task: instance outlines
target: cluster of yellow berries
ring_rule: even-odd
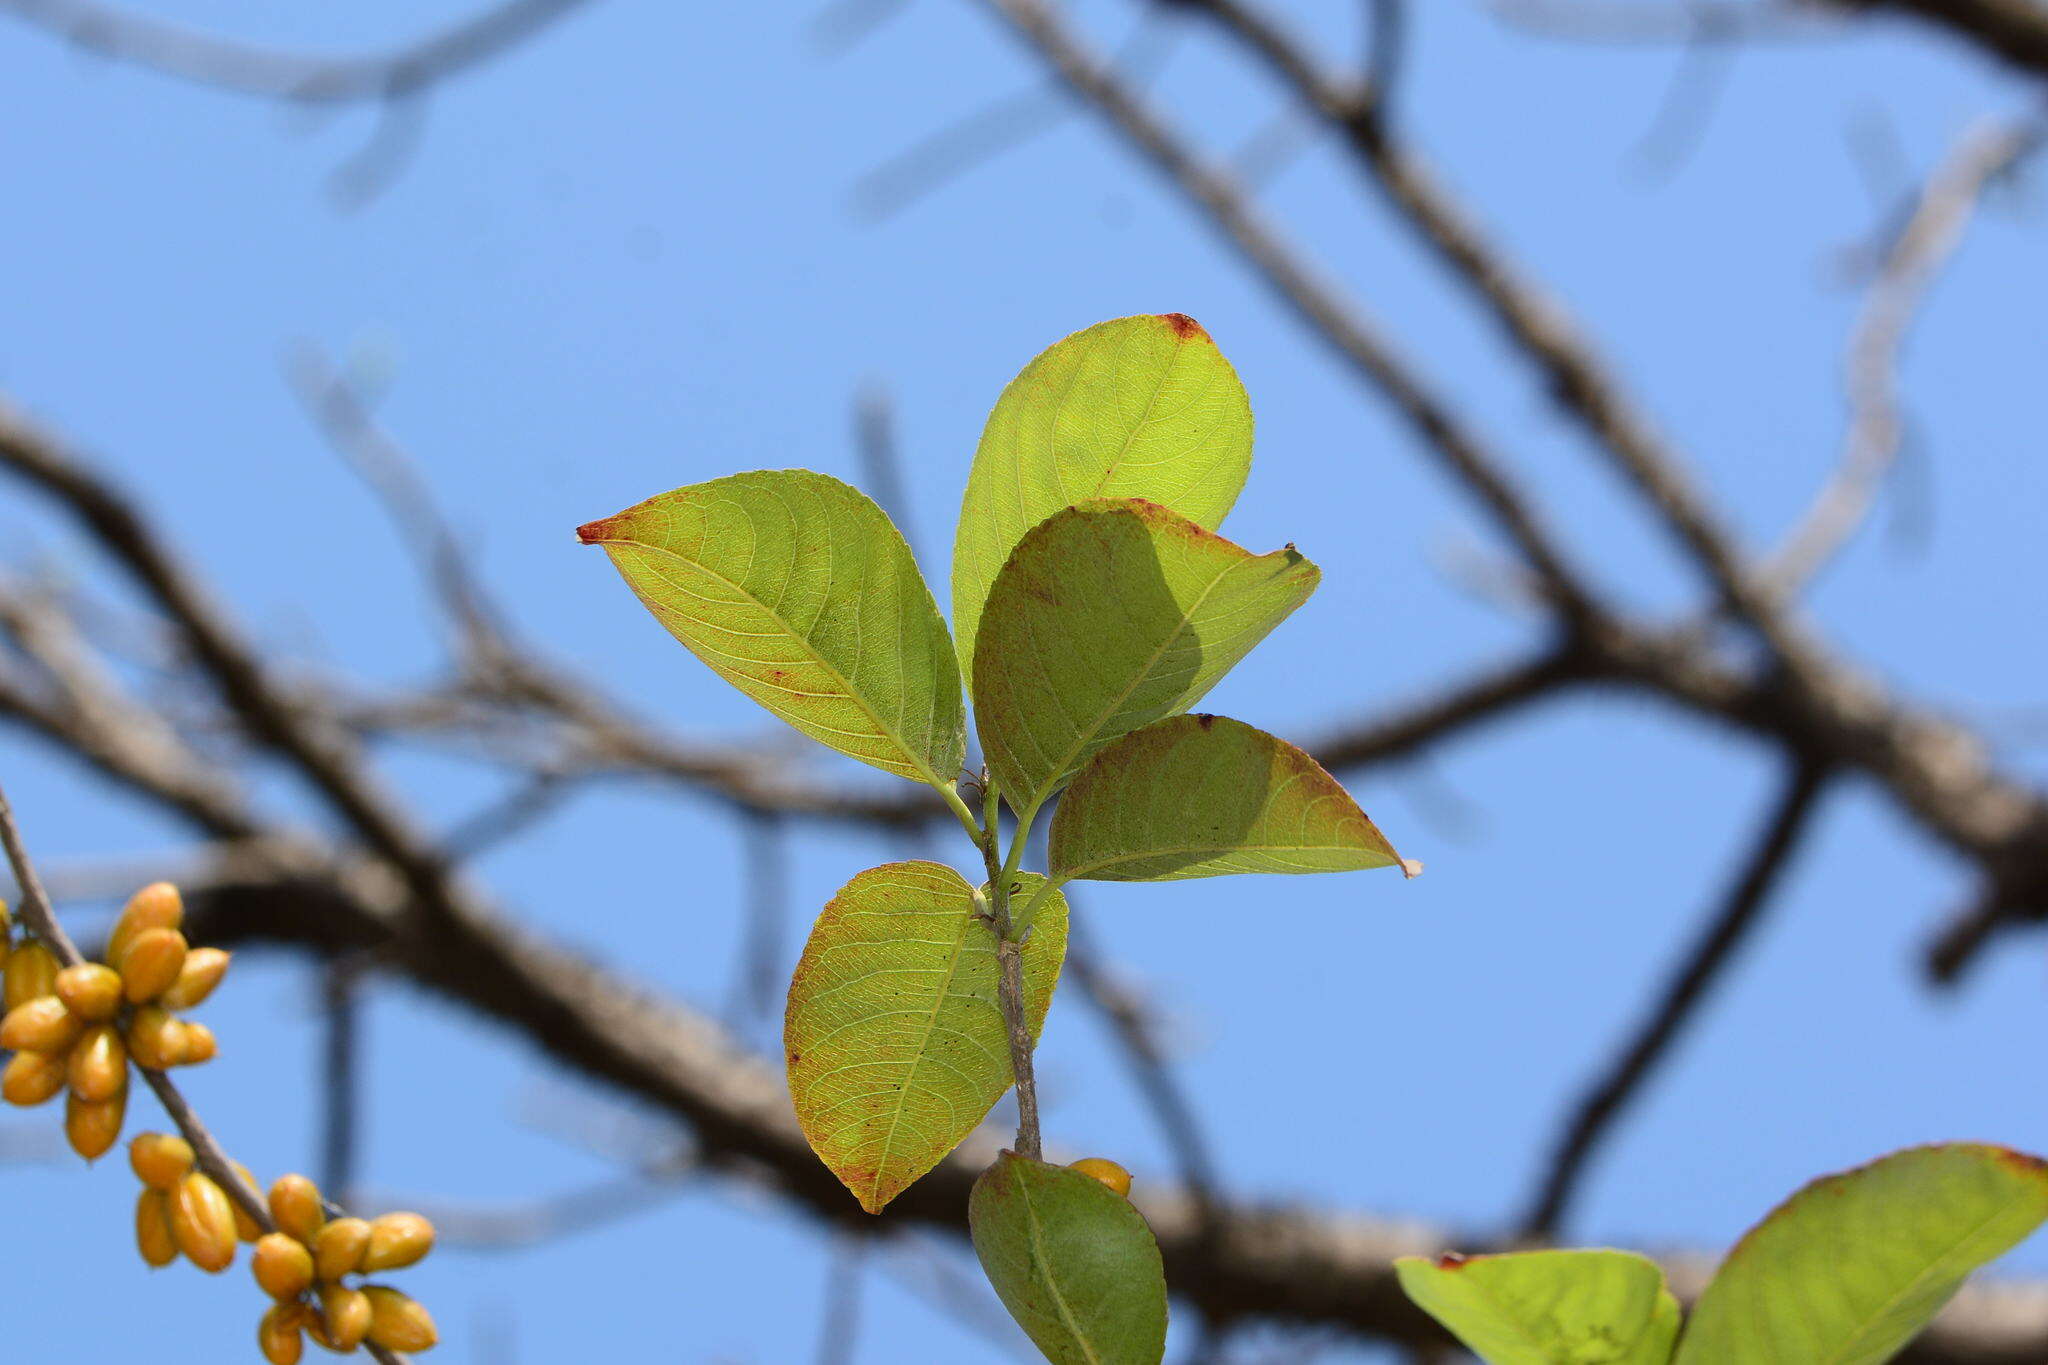
[[[131,1164],[144,1186],[137,1205],[137,1241],[143,1259],[153,1267],[165,1266],[182,1254],[206,1272],[219,1273],[233,1263],[238,1240],[253,1242],[252,1270],[259,1287],[275,1301],[259,1322],[258,1345],[271,1365],[297,1365],[307,1337],[335,1353],[351,1353],[365,1342],[397,1351],[422,1352],[438,1343],[437,1329],[424,1307],[388,1286],[350,1284],[350,1277],[406,1268],[422,1260],[434,1244],[433,1226],[418,1214],[399,1211],[369,1221],[351,1217],[330,1218],[316,1185],[302,1175],[284,1175],[270,1187],[267,1207],[278,1230],[265,1235],[216,1182],[196,1168],[193,1150],[181,1137],[147,1132],[130,1143]]]
[[[212,1060],[218,1048],[211,1030],[173,1014],[201,1004],[220,983],[230,962],[227,952],[190,948],[182,934],[183,902],[175,886],[157,882],[132,896],[115,924],[103,962],[62,968],[54,953],[31,935],[17,942],[6,904],[0,901],[0,988],[4,988],[0,1049],[14,1054],[0,1074],[0,1098],[19,1106],[39,1105],[70,1088],[66,1128],[71,1147],[90,1162],[117,1142],[125,1117],[129,1060],[154,1071]],[[138,1251],[152,1268],[161,1268],[183,1256],[204,1271],[217,1274],[233,1264],[238,1243],[251,1243],[253,1276],[273,1302],[258,1326],[258,1345],[271,1365],[297,1365],[307,1337],[328,1350],[349,1354],[364,1344],[407,1353],[428,1350],[439,1338],[427,1310],[395,1289],[351,1280],[417,1264],[432,1248],[435,1229],[418,1213],[391,1213],[373,1220],[333,1217],[313,1182],[298,1174],[281,1177],[268,1192],[268,1212],[277,1230],[269,1233],[199,1166],[193,1146],[182,1136],[155,1132],[139,1134],[129,1145],[130,1164],[143,1186],[135,1208]],[[233,1168],[251,1190],[258,1188],[246,1167]]]
[[[32,939],[7,949],[4,970],[4,1018],[0,1018],[0,1048],[15,1052],[0,1077],[0,1098],[19,1106],[40,1105],[69,1087],[65,1132],[73,1149],[90,1161],[104,1154],[117,1142],[125,1119],[129,1060],[154,1071],[211,1061],[218,1047],[208,1027],[177,1018],[173,1011],[194,1008],[210,995],[228,969],[229,954],[214,948],[191,949],[179,929],[185,912],[177,889],[159,882],[137,893],[126,905],[107,944],[106,961],[63,968],[47,946]]]

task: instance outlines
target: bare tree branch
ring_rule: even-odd
[[[591,0],[514,0],[491,7],[396,51],[359,56],[331,57],[279,51],[229,40],[86,0],[0,0],[0,11],[107,59],[134,65],[197,84],[292,103],[325,104],[391,100],[418,93],[464,73],[514,47],[587,4]]]
[[[1988,124],[1969,133],[1927,183],[1880,264],[1851,340],[1845,367],[1850,414],[1838,468],[1765,569],[1774,591],[1783,598],[1812,577],[1863,522],[1903,443],[1904,421],[1897,389],[1897,371],[1907,334],[1939,272],[1953,253],[1987,186],[2039,146],[2043,130],[2037,122],[2020,125]]]
[[[1601,1079],[1586,1092],[1560,1138],[1549,1169],[1518,1229],[1521,1240],[1547,1241],[1556,1234],[1574,1198],[1588,1166],[1618,1117],[1667,1056],[1670,1048],[1757,925],[1770,898],[1806,836],[1829,774],[1823,766],[1796,761],[1784,781],[1784,789],[1717,913],[1660,994],[1655,1005]]]

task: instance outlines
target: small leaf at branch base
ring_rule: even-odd
[[[879,1210],[967,1137],[1013,1082],[992,929],[978,917],[971,887],[955,870],[933,862],[902,862],[865,870],[839,891],[817,920],[791,983],[785,1027],[787,1075],[797,1117],[811,1148],[871,1213]],[[1040,906],[1022,955],[1027,1019],[1034,1037],[1042,1026],[1063,961],[1068,921],[1065,898],[1053,891]],[[1043,881],[1034,874],[1018,874],[1015,896],[1028,899]]]
[[[1948,1144],[1903,1150],[1860,1168],[1812,1182],[1774,1210],[1733,1248],[1693,1311],[1676,1359],[1677,1365],[1877,1365],[1894,1357],[1931,1320],[1972,1271],[2021,1242],[2048,1217],[2048,1163],[2006,1149],[1973,1144]]]
[[[902,537],[879,507],[856,489],[819,473],[786,470],[744,473],[671,491],[578,530],[582,541],[602,545],[623,577],[656,619],[719,675],[783,720],[822,743],[887,772],[937,786],[957,780],[964,755],[964,711],[958,667],[944,623]]]
[[[984,611],[973,673],[975,713],[990,767],[1014,810],[1032,812],[1100,748],[1135,729],[1188,709],[1315,590],[1320,572],[1292,548],[1257,557],[1158,503],[1129,499],[1089,502],[1057,512],[1024,536],[996,579]]]
[[[1182,314],[1118,318],[1071,335],[1040,354],[1004,390],[986,424],[968,480],[954,549],[953,616],[963,667],[972,666],[978,625],[991,583],[1025,533],[1063,507],[1090,499],[1140,497],[1160,503],[1213,531],[1231,507],[1249,474],[1253,416],[1237,374],[1202,327]]]
[[[1408,1297],[1490,1365],[1667,1365],[1680,1327],[1680,1309],[1656,1263],[1636,1254],[1607,1250],[1550,1250],[1476,1257],[1402,1258],[1396,1262],[1397,1276]]]
[[[1157,881],[1245,873],[1331,872],[1402,865],[1394,849],[1338,783],[1303,751],[1242,722],[1210,715],[1187,715],[1150,724],[1099,752],[1062,797],[1050,829],[1051,870],[1057,880]]]
[[[970,1199],[970,1226],[974,1247],[986,1274],[1006,1308],[1053,1365],[1158,1365],[1165,1351],[1167,1300],[1161,1257],[1152,1231],[1129,1201],[1085,1173],[1005,1153],[977,1181]]]

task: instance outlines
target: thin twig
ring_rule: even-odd
[[[1931,177],[1886,251],[1854,330],[1845,363],[1849,416],[1838,467],[1770,560],[1764,572],[1774,593],[1787,597],[1804,584],[1843,546],[1865,519],[1903,444],[1904,420],[1897,387],[1899,363],[1909,331],[1942,267],[1952,257],[1986,188],[2040,145],[2044,129],[2038,120],[2020,124],[1992,123],[1971,130]]]
[[[1588,1090],[1565,1129],[1543,1183],[1519,1226],[1521,1240],[1546,1241],[1559,1227],[1589,1163],[1620,1113],[1667,1055],[1667,1051],[1759,921],[1762,912],[1810,828],[1811,818],[1830,775],[1823,765],[1798,761],[1787,775],[1782,792],[1727,893],[1721,908],[1657,998],[1656,1004],[1602,1078]]]
[[[339,1205],[353,1206],[356,1177],[361,1087],[359,1082],[360,962],[353,957],[339,956],[330,959],[320,968],[320,1002],[323,1032],[323,1105],[321,1117],[322,1151],[320,1188]]]
[[[834,1238],[830,1253],[816,1358],[817,1365],[851,1365],[856,1358],[861,1317],[862,1282],[869,1241],[868,1237],[839,1233]]]
[[[464,73],[521,43],[591,0],[515,0],[493,6],[411,44],[386,53],[333,57],[287,52],[234,41],[85,0],[0,0],[0,11],[98,55],[206,86],[291,103],[314,104],[388,100],[420,91]]]
[[[1434,452],[1524,558],[1548,595],[1576,615],[1591,609],[1584,589],[1529,500],[1515,486],[1498,457],[1358,308],[1341,303],[1337,288],[1310,268],[1248,202],[1237,186],[1200,158],[1173,128],[1152,112],[1070,30],[1057,11],[1042,0],[983,0],[1067,85],[1097,109],[1147,160],[1201,209],[1219,232],[1250,262],[1284,302],[1308,323],[1312,332],[1379,389],[1427,449]],[[1191,0],[1180,0],[1176,8],[1192,8]]]

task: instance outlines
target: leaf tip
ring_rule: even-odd
[[[1206,330],[1195,319],[1185,314],[1177,312],[1157,315],[1175,334],[1182,341],[1202,340],[1214,342]]]
[[[1423,861],[1416,859],[1402,859],[1399,864],[1404,877],[1411,880],[1421,875],[1424,869]]]
[[[1462,1254],[1452,1251],[1448,1251],[1439,1255],[1435,1260],[1436,1268],[1443,1271],[1455,1271],[1463,1269],[1468,1262],[1468,1258]]]
[[[578,527],[576,532],[579,542],[583,544],[599,544],[615,538],[614,531],[618,516],[611,517],[584,524]]]

